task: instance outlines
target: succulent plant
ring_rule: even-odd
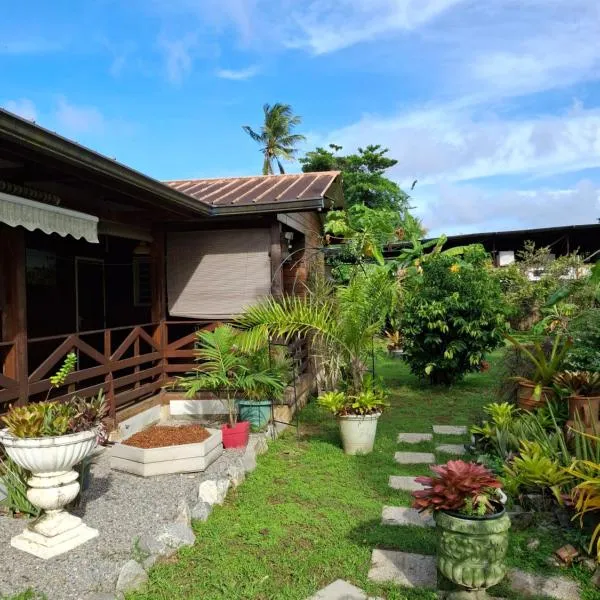
[[[420,511],[431,511],[446,510],[471,515],[481,515],[490,514],[496,511],[493,501],[499,498],[499,489],[503,486],[489,469],[480,464],[458,460],[452,460],[443,465],[429,467],[435,476],[431,477],[421,476],[414,480],[424,485],[425,489],[413,492],[414,501],[412,506]]]
[[[588,371],[565,371],[556,375],[553,379],[554,385],[562,391],[571,395],[589,397],[600,396],[600,373]]]
[[[75,396],[66,402],[46,401],[11,408],[7,414],[0,419],[7,427],[10,433],[19,438],[32,438],[57,436],[90,430],[100,426],[107,409],[104,396],[101,391],[97,397],[90,400],[86,400]]]

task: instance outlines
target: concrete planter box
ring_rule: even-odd
[[[223,450],[221,430],[207,429],[212,435],[206,440],[199,443],[178,445],[147,449],[138,448],[120,443],[115,445],[111,451],[111,468],[145,477],[159,475],[203,471],[222,454]]]

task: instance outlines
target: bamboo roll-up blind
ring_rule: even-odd
[[[200,319],[226,319],[241,313],[245,307],[271,294],[270,233],[268,229],[173,232],[168,234],[167,247],[167,286],[169,311],[170,315]]]

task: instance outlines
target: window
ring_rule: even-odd
[[[133,261],[133,284],[134,306],[138,307],[151,305],[152,296],[151,287],[151,267],[150,258],[146,256],[134,256]]]

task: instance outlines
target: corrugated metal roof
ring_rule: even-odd
[[[167,181],[165,183],[176,190],[212,207],[274,205],[288,203],[301,203],[307,201],[329,198],[334,202],[339,199],[335,192],[331,192],[332,184],[340,175],[340,171],[328,171],[307,173],[210,179],[194,179]]]

